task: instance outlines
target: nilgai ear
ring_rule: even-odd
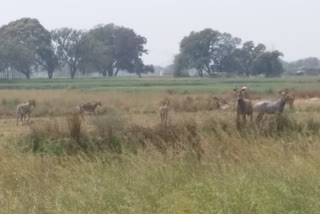
[[[233,91],[237,92],[239,90],[236,88],[234,88]]]

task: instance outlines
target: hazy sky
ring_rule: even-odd
[[[178,53],[179,43],[183,37],[193,31],[198,31],[208,27],[223,32],[227,32],[244,40],[252,40],[256,43],[263,42],[270,50],[277,49],[283,52],[287,61],[310,56],[320,57],[320,0],[314,0],[112,0],[8,0],[1,3],[0,25],[6,24],[11,21],[24,17],[36,18],[49,30],[62,27],[70,27],[80,29],[88,29],[98,24],[113,23],[134,29],[139,34],[145,36],[148,40],[147,48],[150,54],[144,58],[146,63],[166,65],[172,62],[174,54]]]

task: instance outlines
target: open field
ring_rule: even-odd
[[[0,213],[262,213],[319,213],[320,207],[320,90],[317,78],[258,79],[131,79],[116,78],[112,80],[88,79],[70,80],[60,79],[43,83],[39,80],[24,81],[20,80],[10,83],[0,83],[0,138]],[[232,89],[247,83],[250,88],[254,103],[265,98],[270,99],[278,99],[277,90],[284,87],[296,89],[297,98],[293,112],[286,108],[283,116],[266,115],[260,128],[249,122],[241,128],[236,126],[234,108],[225,111],[217,110],[212,102],[212,96],[221,97],[232,106],[235,98]],[[37,106],[33,110],[30,124],[16,126],[15,108],[18,103],[32,98],[36,99]],[[86,115],[84,122],[72,116],[75,106],[84,102],[92,102],[98,100],[102,101],[102,107],[98,107],[97,116]],[[164,99],[170,99],[169,126],[161,126],[158,109]],[[29,90],[9,89],[10,87]]]
[[[275,91],[281,88],[294,88],[302,90],[309,89],[318,89],[319,85],[320,77],[301,77],[267,78],[269,79],[261,78],[193,78],[155,78],[151,77],[145,78],[133,78],[114,77],[110,78],[81,78],[72,80],[72,79],[35,79],[27,80],[23,79],[13,80],[0,80],[0,89],[79,89],[87,91],[94,91],[139,92],[161,92],[170,90],[174,90],[178,93],[202,93],[213,92],[220,93],[228,91],[233,88],[246,84],[254,91],[261,93],[271,93],[270,90]]]

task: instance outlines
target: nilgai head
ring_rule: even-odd
[[[235,90],[233,91],[237,93],[237,100],[239,100],[243,98],[242,93],[242,92],[246,90],[246,89],[241,88],[241,89],[236,88],[232,89]]]
[[[246,90],[246,91],[249,90],[248,85],[247,87],[247,83],[246,85],[241,87],[241,89]]]
[[[34,99],[33,99],[29,101],[30,105],[36,107],[36,103]]]
[[[278,92],[282,97],[283,92],[284,93],[288,94],[290,90],[287,88],[285,88],[278,91]]]
[[[281,96],[280,100],[281,98],[281,102],[282,100],[285,104],[285,101],[286,103],[289,98],[288,91],[282,90],[284,91],[279,92]]]

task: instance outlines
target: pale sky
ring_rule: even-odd
[[[6,24],[11,21],[25,17],[37,18],[43,26],[50,30],[63,27],[69,27],[86,30],[100,24],[112,23],[134,29],[136,33],[146,37],[148,41],[147,48],[150,54],[144,58],[146,64],[165,65],[172,63],[173,57],[178,52],[181,39],[192,31],[197,31],[207,28],[230,33],[235,36],[240,37],[243,41],[252,40],[256,43],[264,43],[270,50],[277,49],[284,53],[284,60],[293,60],[311,56],[320,57],[320,0],[314,0],[156,0],[48,0],[9,0],[1,2],[0,25]]]

